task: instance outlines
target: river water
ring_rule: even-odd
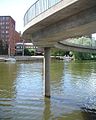
[[[44,92],[43,94],[44,89],[43,68],[43,63],[42,61],[30,62],[20,62],[12,63],[4,62],[0,62],[0,120],[96,120],[96,61],[73,61],[67,62],[55,60],[52,60],[51,65],[51,82],[50,80],[51,88],[51,98],[49,99],[44,97]]]

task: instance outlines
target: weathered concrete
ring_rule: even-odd
[[[36,60],[34,61],[39,60],[43,60],[44,56],[15,56],[16,61],[33,61]]]
[[[17,56],[11,57],[11,55],[10,58],[15,58],[17,62],[18,61],[31,61],[42,60],[43,61],[44,56]],[[6,62],[6,61],[9,57],[7,56],[0,56],[0,62]]]
[[[50,48],[44,48],[44,74],[45,88],[45,95],[46,97],[50,97]]]

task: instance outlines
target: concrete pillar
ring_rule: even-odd
[[[48,47],[44,48],[44,75],[45,89],[45,95],[46,97],[50,97],[50,48],[46,48]]]
[[[22,56],[24,56],[24,39],[23,41],[23,45],[22,48],[23,46],[22,52]]]

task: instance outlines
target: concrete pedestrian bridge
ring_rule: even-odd
[[[62,43],[61,41],[66,39],[84,35],[89,35],[96,32],[96,0],[38,0],[28,9],[24,16],[24,24],[23,35],[24,39],[28,39],[32,40],[33,44],[37,46],[44,47],[44,68],[45,86],[45,96],[50,97],[50,48],[59,43],[59,47],[61,48]],[[76,46],[72,47],[75,48]]]
[[[34,44],[38,46],[47,47],[51,47],[56,43],[59,41],[72,37],[75,37],[84,35],[88,35],[92,33],[96,32],[96,0],[39,0],[31,6],[27,11],[25,14],[24,19],[24,24],[23,35],[25,38],[32,39]]]

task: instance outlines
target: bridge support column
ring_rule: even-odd
[[[50,48],[46,48],[48,47],[44,48],[44,75],[45,89],[45,97],[50,97]]]

